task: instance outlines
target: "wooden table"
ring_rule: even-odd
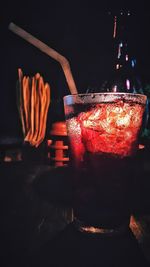
[[[68,174],[68,167],[52,168],[48,165],[22,161],[16,162],[4,162],[0,164],[0,177],[1,181],[0,190],[2,208],[1,211],[1,245],[2,249],[1,266],[76,266],[127,266],[150,266],[150,206],[150,200],[149,196],[150,188],[149,150],[139,154],[136,162],[135,183],[135,189],[133,203],[133,214],[130,226],[130,231],[124,235],[119,237],[107,238],[99,236],[93,238],[83,235],[75,230],[71,223],[73,218],[71,204],[71,180]]]

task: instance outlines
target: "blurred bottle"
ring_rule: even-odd
[[[114,13],[109,11],[109,15],[112,21],[113,26],[112,29],[112,70],[108,78],[108,80],[103,83],[102,87],[102,91],[113,92],[117,92],[138,93],[143,93],[142,87],[142,83],[138,73],[137,67],[137,63],[136,59],[132,55],[131,48],[129,45],[130,36],[131,32],[130,27],[130,19],[131,15],[130,11],[118,11]]]
[[[133,46],[133,36],[131,36],[132,32],[131,27],[131,15],[130,11],[124,11],[120,10],[115,12],[109,12],[108,14],[112,24],[112,63],[111,70],[109,74],[108,79],[103,83],[101,87],[101,91],[108,92],[122,92],[140,94],[144,94],[142,80],[138,72],[137,60],[133,55],[133,49],[129,44],[131,40]],[[146,128],[149,116],[148,101],[147,102],[146,109],[144,117],[142,131]]]

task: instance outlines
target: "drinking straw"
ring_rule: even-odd
[[[69,89],[71,93],[72,94],[76,94],[78,93],[77,90],[73,77],[70,66],[69,62],[66,58],[50,47],[32,35],[12,22],[11,22],[8,27],[9,29],[10,30],[24,39],[28,42],[30,43],[46,54],[54,59],[59,62],[64,72],[66,80],[68,84]]]

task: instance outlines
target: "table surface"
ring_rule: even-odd
[[[150,266],[150,200],[149,196],[150,188],[150,181],[149,154],[146,150],[145,154],[141,153],[138,157],[135,163],[135,187],[133,201],[133,209],[132,224],[129,230],[123,235],[110,238],[102,235],[92,236],[85,235],[76,231],[72,224],[72,214],[71,201],[72,191],[70,175],[70,169],[67,167],[53,168],[47,165],[28,162],[4,162],[0,164],[0,177],[1,181],[0,192],[2,208],[1,209],[1,245],[2,251],[1,262],[1,266],[43,266],[116,266],[143,266]]]

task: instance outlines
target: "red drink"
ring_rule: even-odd
[[[77,171],[75,179],[74,210],[76,217],[85,224],[98,227],[100,223],[104,227],[110,228],[110,224],[113,228],[120,225],[129,212],[129,209],[124,208],[122,213],[122,207],[128,206],[126,199],[128,177],[129,163],[131,156],[135,155],[138,145],[138,138],[142,124],[143,115],[145,107],[146,97],[143,95],[139,95],[120,93],[98,93],[96,94],[78,95],[68,96],[64,97],[65,111],[71,154],[71,164]],[[110,216],[115,218],[110,223]],[[119,220],[115,217],[119,215]]]

